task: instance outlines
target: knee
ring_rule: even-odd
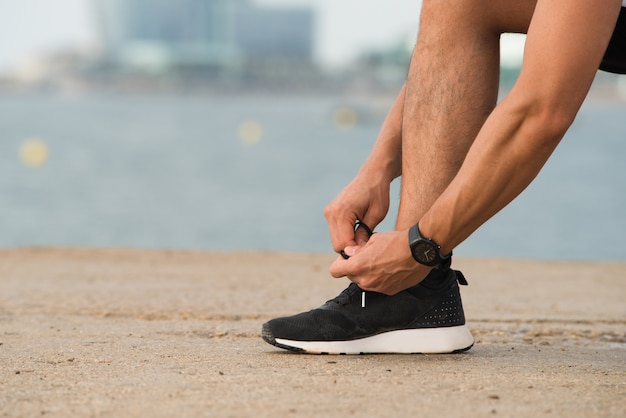
[[[458,41],[470,39],[475,37],[484,38],[488,35],[499,36],[493,29],[495,27],[490,20],[490,16],[481,4],[484,0],[423,0],[420,18],[419,37],[434,42],[446,41],[456,45]]]
[[[420,22],[420,29],[424,26],[441,26],[461,34],[469,34],[478,32],[498,35],[507,32],[525,33],[532,17],[537,0],[519,0],[515,1],[501,0],[423,0]]]

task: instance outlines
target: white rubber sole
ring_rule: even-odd
[[[276,338],[276,343],[285,348],[313,354],[353,354],[382,353],[408,354],[419,353],[426,354],[459,352],[467,350],[475,343],[473,337],[466,325],[451,327],[415,329],[391,331],[365,338],[347,341],[298,341]]]

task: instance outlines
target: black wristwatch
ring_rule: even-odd
[[[410,228],[408,234],[409,244],[413,258],[419,263],[431,267],[449,267],[451,259],[452,252],[444,256],[441,255],[440,250],[440,246],[430,239],[422,237],[419,228],[419,224],[416,224]]]

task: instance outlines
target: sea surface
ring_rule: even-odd
[[[121,95],[105,94],[78,96],[1,94],[0,99],[0,247],[43,246],[131,247],[176,249],[332,252],[322,209],[353,177],[373,144],[392,97],[294,96]],[[591,100],[584,105],[575,123],[535,182],[516,200],[459,247],[455,254],[467,256],[578,260],[626,260],[626,102]],[[396,205],[392,204],[389,217],[377,230],[392,230]],[[393,183],[392,201],[399,195],[399,183]],[[38,143],[33,157],[26,147]]]

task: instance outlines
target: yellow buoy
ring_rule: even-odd
[[[27,166],[33,168],[40,167],[45,164],[49,156],[48,148],[45,142],[38,138],[31,138],[24,141],[20,146],[19,153],[21,161]]]
[[[333,117],[333,121],[336,128],[345,131],[353,129],[357,125],[358,117],[357,113],[354,109],[347,107],[341,107],[334,112]]]
[[[238,132],[239,137],[243,142],[247,144],[252,145],[256,144],[260,142],[263,136],[263,127],[258,121],[252,120],[248,120],[243,122],[239,125]]]

